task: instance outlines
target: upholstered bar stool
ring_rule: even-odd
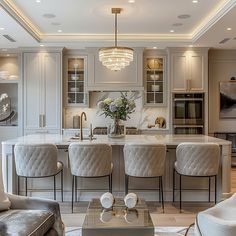
[[[54,200],[56,200],[56,175],[61,173],[61,198],[63,202],[63,163],[57,160],[57,147],[52,144],[19,144],[21,143],[15,145],[14,150],[15,161],[16,167],[16,171],[18,178],[18,195],[20,188],[20,177],[25,177],[25,187],[26,197],[28,189],[27,186],[27,182],[28,178],[38,178],[53,177],[54,181]]]
[[[212,143],[182,143],[177,146],[176,153],[176,161],[174,166],[173,177],[173,203],[175,200],[175,173],[179,174],[179,188],[180,196],[179,200],[180,204],[180,212],[182,208],[182,176],[195,177],[201,177],[208,178],[208,186],[209,192],[208,197],[209,203],[210,200],[211,177],[214,177],[215,181],[215,204],[217,200],[217,176],[219,168],[220,156],[220,149],[218,144]]]
[[[112,160],[112,149],[110,145],[104,144],[94,144],[86,143],[88,144],[75,143],[71,143],[68,150],[69,152],[69,157],[70,165],[72,176],[72,211],[73,213],[74,193],[75,188],[75,198],[77,202],[77,178],[93,178],[108,177],[109,185],[109,191],[112,192],[112,171],[113,167]],[[80,189],[78,190],[89,190],[87,189]]]
[[[164,211],[164,205],[163,188],[163,184],[162,177],[164,174],[165,165],[166,151],[166,146],[161,144],[149,144],[145,145],[133,144],[126,144],[124,147],[124,152],[125,174],[125,191],[127,195],[129,188],[129,177],[142,178],[159,178],[159,189],[147,189],[150,190],[159,190],[159,202],[161,198],[163,213]],[[141,190],[147,190],[146,188]]]

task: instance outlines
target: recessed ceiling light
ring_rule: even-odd
[[[51,24],[55,26],[58,26],[62,24],[59,22],[52,22]]]
[[[187,14],[181,14],[183,15],[179,15],[178,18],[181,19],[186,19],[191,17],[191,15]]]
[[[36,3],[41,3],[41,0],[36,0]]]
[[[171,34],[172,33],[176,32],[174,30],[170,30]]]
[[[189,47],[193,47],[193,45],[189,45]]]
[[[127,2],[131,3],[135,3],[135,0],[130,0]]]
[[[52,18],[55,18],[57,16],[54,14],[50,13],[46,13],[42,15],[44,16],[42,17],[50,19]]]
[[[8,57],[11,55],[9,54],[5,55]]]
[[[181,26],[184,24],[182,23],[174,23],[172,26],[176,27]]]
[[[0,30],[4,30],[6,28],[0,27]]]
[[[153,49],[157,49],[157,47],[153,47]]]
[[[44,47],[44,45],[42,44],[40,44],[40,47]]]
[[[233,29],[229,27],[228,26],[227,30],[230,31]]]
[[[63,31],[60,29],[57,31],[60,33]]]
[[[192,0],[192,3],[198,3],[198,0]]]

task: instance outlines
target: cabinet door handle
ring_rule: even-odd
[[[40,114],[39,117],[39,127],[42,128],[44,127],[44,117],[43,116],[45,115]]]
[[[42,117],[42,123],[44,128],[46,126],[45,122],[46,124],[45,119],[45,114],[43,114]]]

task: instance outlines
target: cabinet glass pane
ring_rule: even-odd
[[[85,100],[85,88],[84,90],[85,82],[85,62],[83,57],[69,57],[67,60],[67,104],[70,105],[85,105],[86,101]]]

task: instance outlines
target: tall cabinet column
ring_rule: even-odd
[[[39,133],[60,133],[61,129],[61,117],[62,95],[61,88],[62,78],[61,71],[62,57],[61,52],[23,52],[23,80],[24,102],[24,134]]]

